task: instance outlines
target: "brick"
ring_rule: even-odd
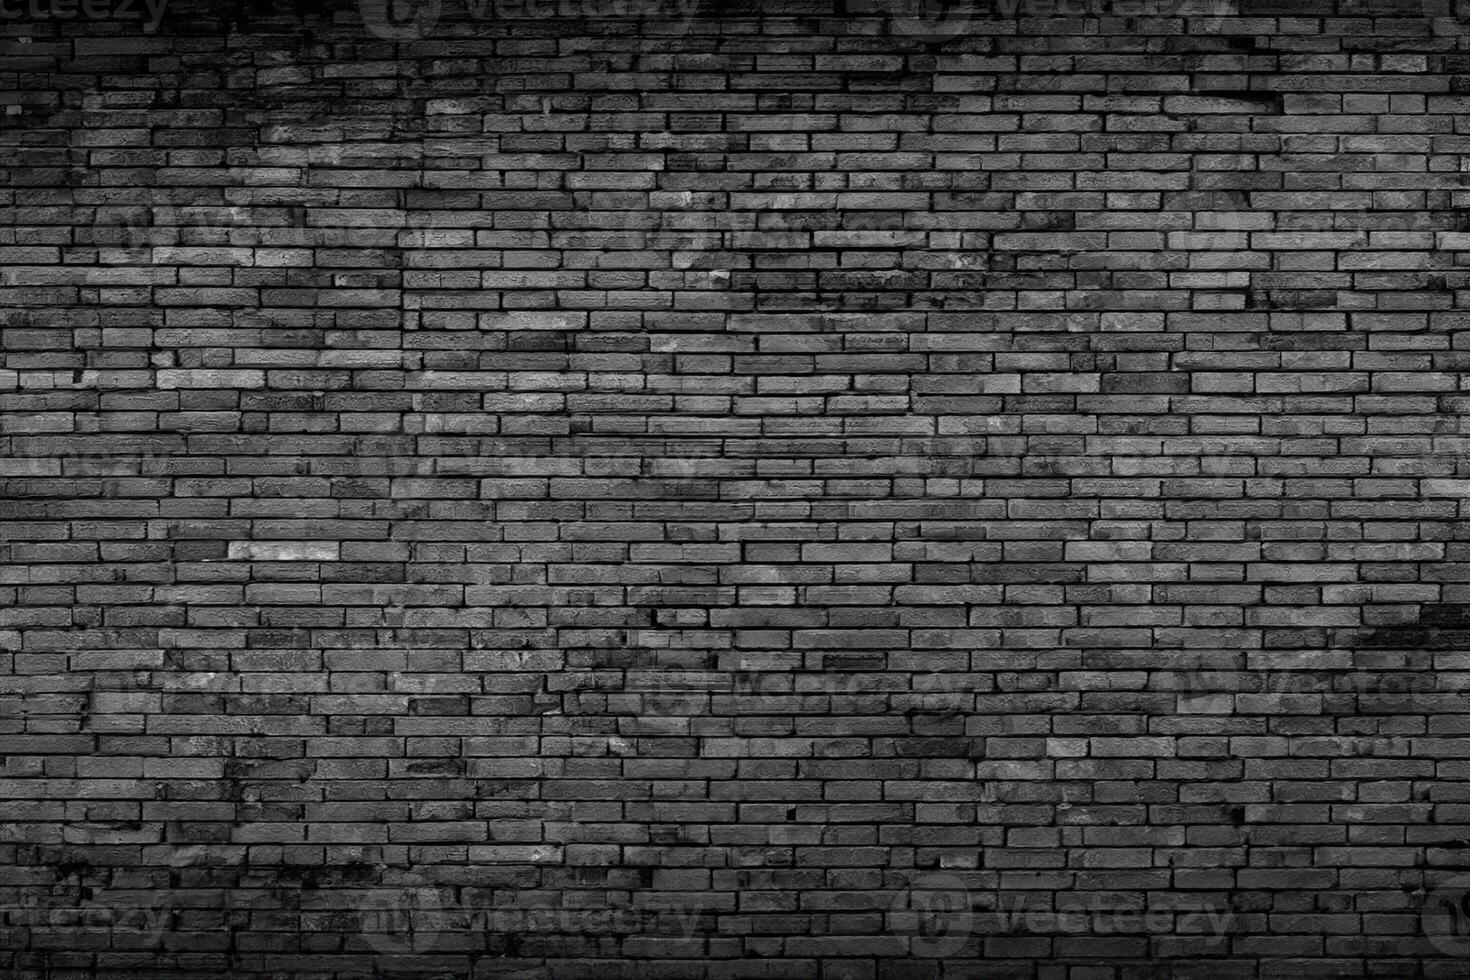
[[[1464,702],[1470,599],[1462,310],[1470,297],[1459,132],[1470,29],[1440,0],[921,3],[416,3],[425,20],[389,23],[383,1],[255,5],[247,17],[220,0],[169,0],[168,7],[34,2],[7,27],[0,166],[0,894],[3,975],[838,977],[1449,976],[1463,972]]]

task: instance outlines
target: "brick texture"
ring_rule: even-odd
[[[0,964],[5,977],[762,977],[766,978],[1464,976],[1470,968],[1470,428],[1466,421],[1470,25],[1447,0],[993,0],[978,8],[823,0],[397,0],[279,5],[172,0],[156,19],[135,0],[9,0],[0,13]]]

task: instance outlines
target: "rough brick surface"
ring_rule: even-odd
[[[1467,292],[1470,26],[1439,0],[998,0],[982,9],[833,0],[478,2],[421,3],[417,21],[377,0],[285,10],[176,0],[151,32],[143,3],[35,1],[0,23],[0,970],[14,977],[1048,977],[1453,976],[1470,964],[1470,586]]]

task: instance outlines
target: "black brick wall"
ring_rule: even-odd
[[[1000,0],[981,8],[810,0],[420,4],[418,20],[388,21],[384,0],[288,8],[172,0],[157,18],[134,0],[7,0],[0,23],[0,969],[13,977],[1042,977],[1461,976],[1470,964],[1470,524],[1470,429],[1466,423],[1470,25],[1440,0]]]

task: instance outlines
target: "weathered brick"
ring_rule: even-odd
[[[1457,975],[1462,971],[1470,552],[1458,523],[1468,491],[1459,306],[1468,300],[1460,128],[1470,28],[1444,0],[1007,0],[975,5],[895,0],[399,3],[87,3],[4,8],[0,135],[0,923],[5,976],[549,976],[767,977]]]

